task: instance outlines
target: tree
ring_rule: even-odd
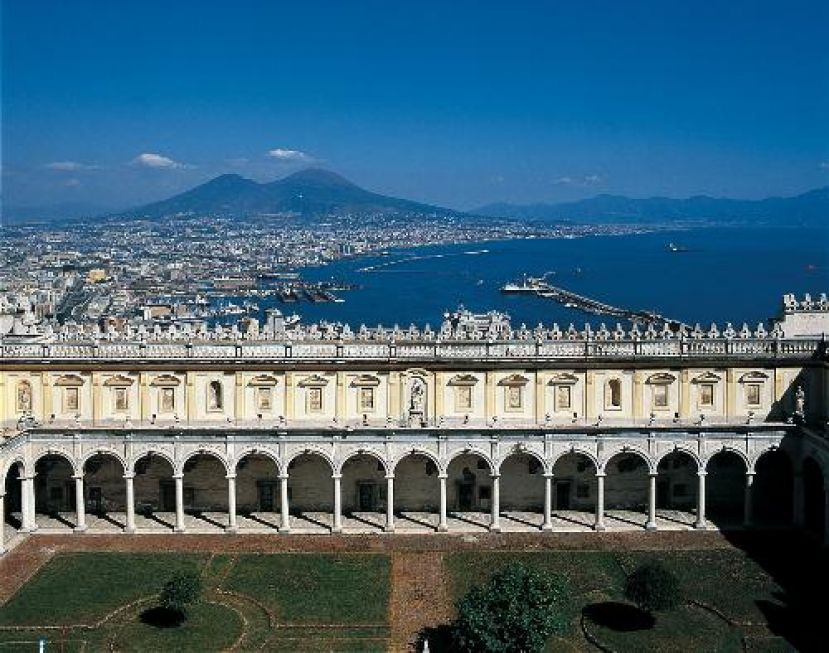
[[[202,590],[201,577],[193,573],[177,573],[166,582],[160,594],[160,601],[161,607],[170,612],[179,615],[182,619],[186,617],[189,606],[199,601]]]
[[[545,575],[518,562],[509,565],[496,573],[486,584],[474,587],[457,604],[458,617],[453,627],[453,639],[458,649],[466,651],[502,653],[519,651],[526,652],[541,651],[550,636],[563,630],[568,621],[565,611],[566,583],[559,577]]]
[[[681,602],[681,595],[678,580],[675,575],[658,562],[652,561],[639,566],[626,580],[625,596],[643,610],[647,612],[661,611],[674,609]]]

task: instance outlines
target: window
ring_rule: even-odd
[[[32,389],[31,384],[27,381],[21,381],[17,386],[17,398],[16,407],[18,412],[28,412],[32,410]]]
[[[175,388],[171,387],[163,387],[160,389],[159,406],[159,412],[168,413],[175,411]]]
[[[323,387],[309,387],[308,390],[307,400],[308,412],[321,412],[323,409]]]
[[[523,409],[523,387],[515,385],[511,385],[506,387],[506,409],[512,411]]]
[[[75,387],[64,387],[64,409],[68,412],[77,412],[79,409],[79,388]]]
[[[571,386],[567,385],[557,385],[555,391],[555,411],[561,411],[570,410],[572,406]]]
[[[258,411],[270,411],[272,408],[272,388],[265,386],[256,387],[256,406]]]
[[[464,411],[472,409],[472,386],[468,385],[460,385],[455,387],[455,407],[456,411]]]
[[[622,399],[621,398],[621,381],[618,379],[612,379],[607,382],[606,391],[606,408],[617,409],[621,408]]]
[[[362,412],[372,412],[375,408],[375,396],[373,387],[359,387],[359,410]]]
[[[711,383],[702,383],[699,387],[699,405],[705,407],[712,407],[714,404],[714,385]]]
[[[207,391],[208,395],[207,406],[208,410],[215,411],[219,411],[223,410],[223,399],[222,384],[218,381],[211,381],[208,386]]]
[[[758,383],[749,383],[745,385],[746,391],[746,403],[750,406],[758,406],[761,402],[761,385]]]
[[[116,411],[127,411],[129,407],[128,404],[128,388],[124,387],[115,387],[114,390],[114,402]]]
[[[653,385],[653,405],[657,408],[668,408],[668,385],[663,384]]]

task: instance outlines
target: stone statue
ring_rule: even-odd
[[[410,388],[410,403],[409,410],[410,414],[418,414],[422,415],[424,413],[425,391],[424,382],[418,378],[414,378]]]
[[[18,385],[17,404],[19,412],[30,412],[32,408],[31,387],[28,383],[24,382]]]
[[[794,415],[802,420],[805,416],[805,392],[802,387],[803,386],[798,385],[795,395],[795,408]]]

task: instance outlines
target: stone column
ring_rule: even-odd
[[[499,474],[492,474],[491,478],[492,482],[491,513],[491,518],[490,531],[497,533],[501,531],[500,524],[500,502],[499,479]]]
[[[440,510],[438,532],[448,532],[447,511],[447,474],[442,474],[439,476],[440,488]]]
[[[744,501],[744,527],[749,528],[753,526],[753,492],[754,472],[747,472],[745,478]]]
[[[599,531],[607,530],[604,521],[604,486],[605,472],[596,472],[597,484],[596,510],[595,517],[594,530]]]
[[[183,480],[184,478],[182,473],[173,475],[175,482],[176,514],[174,532],[179,533],[185,532],[184,515]]]
[[[333,474],[332,476],[334,484],[334,507],[333,524],[332,533],[342,533],[341,498],[341,474]]]
[[[37,528],[35,517],[34,481],[34,477],[21,476],[19,479],[21,483],[21,526],[20,533],[34,532]]]
[[[226,532],[233,533],[237,532],[236,496],[236,474],[228,474],[226,478],[228,483],[228,523],[226,528]]]
[[[697,518],[693,526],[698,529],[703,529],[707,528],[706,513],[706,483],[705,483],[707,472],[703,470],[698,470],[697,511]]]
[[[546,473],[544,476],[545,484],[544,507],[544,511],[542,529],[544,531],[552,531],[552,491],[554,474],[550,473]]]
[[[134,472],[129,472],[124,474],[124,478],[126,487],[126,522],[125,533],[136,533],[135,516],[134,476]]]
[[[285,473],[280,476],[280,507],[281,519],[280,532],[285,533],[290,533],[290,517],[289,508],[288,485],[289,474]]]
[[[74,475],[75,483],[76,522],[74,530],[76,532],[84,532],[87,528],[86,522],[83,474]]]
[[[659,474],[655,473],[649,473],[649,490],[648,513],[648,519],[646,525],[646,530],[657,530],[656,515],[657,478]]]
[[[5,547],[5,512],[4,493],[0,492],[0,555],[4,554],[6,550]]]
[[[385,531],[391,533],[395,531],[394,516],[394,474],[390,474],[386,476],[387,482],[387,490],[386,521]]]
[[[803,527],[805,522],[804,507],[804,489],[802,471],[795,471],[793,478],[793,525],[796,527]]]

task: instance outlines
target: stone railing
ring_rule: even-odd
[[[427,361],[450,360],[536,360],[579,359],[700,358],[802,359],[826,356],[826,342],[824,338],[722,337],[606,340],[594,338],[551,340],[474,341],[436,340],[431,342],[390,340],[386,342],[342,341],[296,341],[176,342],[122,342],[98,341],[94,342],[4,343],[0,347],[0,360],[97,360],[101,361],[144,360],[250,361],[255,360],[283,361],[328,360]]]

